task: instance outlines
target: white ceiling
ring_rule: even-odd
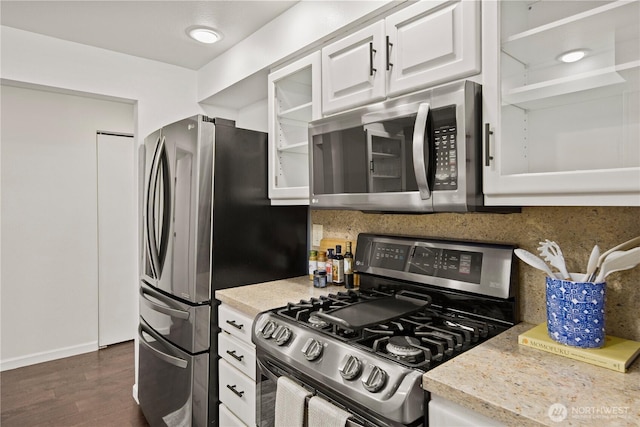
[[[176,65],[195,70],[199,69],[295,4],[299,0],[273,1],[269,0],[255,1],[238,0],[182,1],[34,1],[28,0],[16,1],[0,0],[0,21],[2,25],[79,43]],[[224,36],[221,41],[212,45],[201,44],[186,36],[186,29],[195,25],[203,25],[217,29]]]

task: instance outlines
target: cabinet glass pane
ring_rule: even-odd
[[[542,0],[537,2],[501,2],[501,52],[502,138],[501,169],[505,174],[534,173],[626,168],[640,166],[640,11],[639,2],[557,1]],[[584,51],[584,58],[574,62],[563,62],[562,55],[576,50]]]

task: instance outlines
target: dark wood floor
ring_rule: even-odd
[[[54,426],[59,427],[84,426],[88,427],[119,426],[144,427],[148,425],[132,396],[132,387],[134,383],[134,342],[130,341],[108,347],[99,351],[7,371],[0,373],[0,408],[1,412],[0,425],[6,427]]]

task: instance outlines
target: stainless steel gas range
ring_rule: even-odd
[[[297,302],[259,314],[255,321],[252,338],[256,346],[259,373],[257,402],[258,424],[262,427],[273,426],[277,379],[284,375],[314,395],[319,396],[351,415],[346,425],[365,426],[427,426],[427,394],[421,387],[423,373],[502,332],[518,322],[517,285],[517,264],[514,260],[513,247],[509,245],[412,237],[359,234],[354,266],[361,278],[358,291],[328,286],[326,296]]]

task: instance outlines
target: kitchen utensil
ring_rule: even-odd
[[[596,282],[601,282],[605,280],[608,275],[614,272],[630,269],[640,264],[640,246],[626,251],[615,251],[610,253],[605,259],[603,263],[596,279]]]
[[[569,274],[567,270],[565,261],[561,250],[559,246],[556,242],[547,239],[543,242],[538,242],[542,245],[538,249],[542,257],[553,266],[557,268],[561,274],[563,279],[567,280],[571,280],[571,276]]]
[[[514,250],[514,252],[522,261],[531,266],[546,273],[550,277],[555,277],[555,276],[550,268],[542,259],[530,252],[519,248]]]
[[[595,277],[595,275],[601,267],[606,257],[610,254],[615,251],[631,249],[633,247],[640,245],[640,236],[634,238],[620,244],[606,251],[599,256],[597,264],[596,269],[592,275],[591,282]]]
[[[593,279],[591,276],[595,274],[595,272],[597,265],[598,259],[600,255],[600,249],[598,245],[595,245],[592,250],[588,262],[586,272],[582,280],[584,282],[592,281]]]

